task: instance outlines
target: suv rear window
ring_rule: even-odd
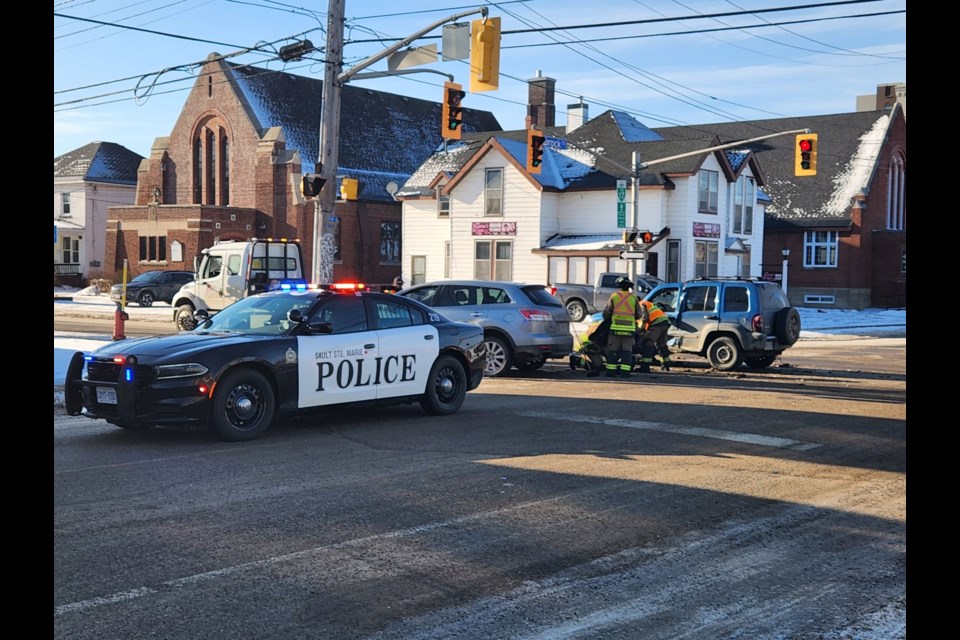
[[[562,303],[554,296],[542,285],[531,285],[522,287],[522,291],[530,298],[533,303],[541,306],[562,307]]]

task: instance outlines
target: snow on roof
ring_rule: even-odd
[[[532,174],[543,186],[564,190],[573,182],[598,169],[593,166],[593,156],[587,152],[571,148],[561,149],[545,144],[540,174]],[[527,143],[522,141],[498,137],[496,139],[521,166],[526,166]]]
[[[621,249],[623,244],[623,238],[622,234],[590,234],[586,235],[559,235],[549,239],[544,243],[541,249],[586,250]]]
[[[657,141],[663,140],[662,136],[649,128],[645,125],[626,113],[618,111],[612,111],[611,113],[621,133],[625,142],[634,142]]]
[[[884,115],[878,119],[868,131],[861,136],[858,148],[846,166],[839,169],[833,177],[834,190],[830,198],[823,208],[824,212],[831,215],[843,215],[848,209],[853,198],[867,187],[872,170],[877,161],[890,120],[889,115]]]

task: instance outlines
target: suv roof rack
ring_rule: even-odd
[[[694,278],[692,281],[741,281],[756,282],[761,280],[760,278],[752,276],[745,277],[743,276],[714,276],[710,277],[701,275]]]

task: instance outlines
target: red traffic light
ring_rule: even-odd
[[[444,101],[442,104],[442,123],[441,134],[443,138],[457,140],[461,139],[462,121],[462,101],[466,94],[461,88],[460,84],[449,82],[444,82]]]
[[[809,139],[800,139],[799,144],[800,150],[804,152],[809,152],[812,148],[812,141]]]
[[[641,237],[642,243],[647,244],[651,243],[653,239],[653,234],[650,232],[644,232]]]

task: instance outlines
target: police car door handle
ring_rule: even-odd
[[[366,349],[371,349],[375,348],[376,345],[373,343],[367,343],[369,344],[365,344],[364,347]]]
[[[471,317],[483,317],[485,313],[481,312],[471,312]]]
[[[434,339],[434,336],[430,334],[426,334],[428,335],[424,335],[424,339],[429,341]]]

